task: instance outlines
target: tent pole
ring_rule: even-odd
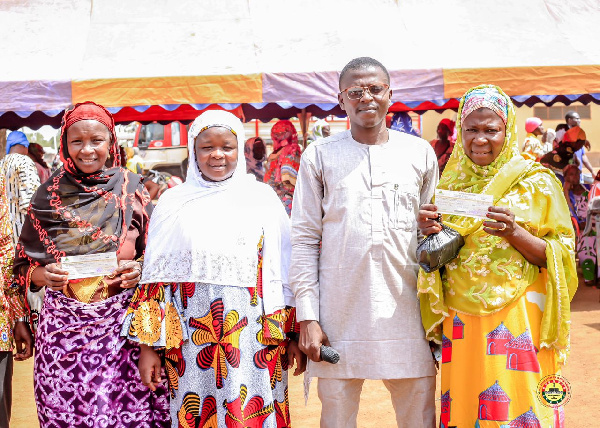
[[[305,149],[307,145],[308,127],[309,122],[310,118],[313,115],[309,112],[306,112],[306,110],[304,107],[301,112],[298,116],[300,121],[300,125],[303,136],[303,148]]]

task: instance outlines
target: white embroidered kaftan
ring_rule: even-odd
[[[429,143],[417,137],[390,130],[388,143],[370,146],[356,142],[348,131],[312,143],[303,154],[296,188],[292,219],[292,262],[290,268],[290,282],[296,296],[297,320],[318,320],[341,357],[337,365],[309,362],[308,377],[383,379],[411,378],[436,375],[433,360],[422,326],[416,289],[418,266],[416,258],[417,232],[416,219],[420,205],[431,201],[438,179],[437,158]]]

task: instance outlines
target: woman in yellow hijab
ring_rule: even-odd
[[[520,155],[517,139],[514,107],[509,97],[497,86],[483,85],[468,90],[460,103],[457,122],[458,140],[437,188],[493,196],[493,203],[484,219],[444,214],[443,222],[461,233],[466,240],[457,257],[442,269],[428,274],[420,270],[418,285],[423,324],[429,339],[442,345],[442,385],[441,427],[482,427],[523,426],[564,427],[561,398],[566,386],[547,383],[547,375],[558,375],[569,351],[570,303],[578,284],[574,254],[574,232],[560,183],[551,171],[531,160],[526,160]],[[438,232],[442,227],[432,219],[437,218],[437,206],[430,204],[421,206],[418,221],[421,232],[425,235]],[[555,387],[559,389],[559,394],[550,396]]]

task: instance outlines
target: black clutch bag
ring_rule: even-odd
[[[417,248],[417,259],[420,266],[428,273],[432,272],[439,269],[452,260],[457,257],[459,250],[464,244],[464,238],[455,230],[442,224],[442,230],[438,233],[427,236],[424,240],[420,242]],[[441,214],[436,221],[441,222]]]

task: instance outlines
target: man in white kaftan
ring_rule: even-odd
[[[318,391],[322,404],[321,427],[355,427],[363,379],[382,379],[391,393],[398,426],[415,428],[435,426],[435,365],[422,327],[416,289],[418,266],[416,258],[417,234],[416,216],[420,205],[431,201],[438,178],[437,158],[429,143],[422,139],[385,128],[385,115],[390,102],[389,77],[384,67],[372,58],[358,58],[347,65],[340,76],[340,104],[349,115],[351,130],[312,143],[303,154],[294,197],[292,216],[292,261],[289,278],[297,301],[297,320],[301,322],[300,346],[310,359],[307,377],[318,377]],[[321,344],[329,344],[340,353],[340,361],[335,365],[320,361],[318,350]]]

